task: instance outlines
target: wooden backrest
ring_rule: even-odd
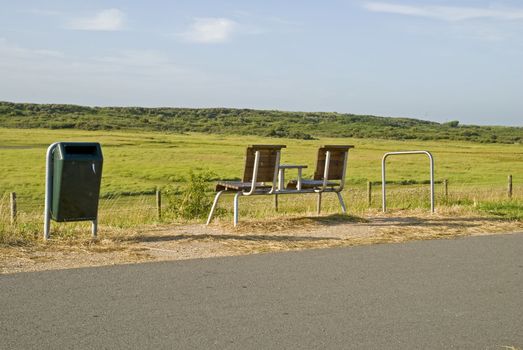
[[[345,156],[348,155],[349,149],[354,148],[354,146],[350,145],[327,145],[319,147],[315,172],[314,177],[315,180],[323,180],[325,167],[326,155],[327,151],[330,151],[330,160],[329,167],[328,180],[342,180],[344,175],[345,167]]]
[[[274,179],[275,173],[279,164],[277,164],[278,160],[278,154],[285,145],[252,145],[247,148],[244,174],[242,181],[247,182],[252,181],[256,151],[260,151],[260,159],[256,181],[259,182],[272,182]]]

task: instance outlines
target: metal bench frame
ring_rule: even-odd
[[[283,181],[280,181],[283,177],[284,170],[289,166],[279,164],[281,153],[280,149],[277,151],[275,171],[270,190],[260,189],[257,181],[260,158],[260,151],[255,151],[255,157],[251,185],[249,190],[241,190],[237,191],[225,190],[218,191],[214,199],[206,224],[209,225],[213,217],[220,198],[225,193],[235,193],[233,201],[234,215],[233,224],[237,226],[239,219],[239,196],[267,195],[275,195],[275,208],[278,209],[278,195],[316,193],[318,194],[317,209],[317,213],[320,214],[321,210],[322,193],[336,193],[342,212],[346,214],[346,207],[341,192],[344,188],[349,149],[354,147],[349,145],[345,150],[342,175],[338,186],[333,186],[329,184],[329,178],[328,178],[331,160],[331,151],[326,149],[325,156],[325,164],[323,172],[323,179],[315,181],[321,181],[320,186],[313,188],[302,188],[301,169],[305,166],[298,166],[298,177],[296,189],[287,189],[283,188]]]

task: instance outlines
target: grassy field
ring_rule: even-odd
[[[183,135],[147,132],[124,132],[24,129],[0,129],[0,192],[16,191],[20,196],[37,199],[42,198],[44,187],[45,152],[48,145],[55,141],[99,141],[102,145],[105,159],[102,194],[111,194],[150,191],[156,187],[185,181],[189,171],[210,170],[220,178],[238,178],[242,175],[244,153],[246,145],[258,143],[287,144],[282,156],[282,163],[290,162],[309,165],[304,175],[312,175],[317,147],[322,144],[352,144],[356,146],[349,156],[348,184],[364,184],[368,181],[379,181],[381,177],[380,168],[383,153],[388,151],[422,149],[430,150],[435,158],[435,171],[437,180],[448,179],[451,185],[484,187],[505,185],[509,174],[513,174],[515,183],[523,176],[523,145],[480,144],[463,142],[399,141],[336,138],[307,141],[290,139],[279,139],[249,136],[233,136],[198,134]],[[404,156],[388,159],[388,174],[390,180],[428,180],[428,162],[424,156]]]
[[[348,138],[324,138],[309,141],[293,139],[199,134],[173,134],[154,132],[89,131],[71,130],[16,129],[0,129],[0,231],[13,230],[21,234],[26,231],[31,235],[40,230],[41,213],[43,208],[45,153],[49,144],[56,141],[97,141],[102,144],[104,155],[104,171],[102,184],[101,221],[116,227],[128,227],[155,222],[154,198],[151,194],[157,186],[164,188],[183,187],[190,172],[212,171],[218,179],[234,179],[242,176],[245,147],[250,144],[287,144],[282,156],[282,163],[307,164],[305,176],[311,176],[314,170],[317,147],[322,144],[351,144],[356,146],[349,156],[346,196],[351,213],[360,213],[368,209],[365,190],[367,181],[381,181],[381,156],[387,151],[424,149],[432,152],[435,158],[436,180],[448,179],[450,196],[444,199],[441,185],[437,186],[437,206],[462,205],[472,207],[487,213],[510,219],[523,219],[523,145],[489,144],[442,141],[398,141]],[[428,160],[423,155],[389,158],[387,180],[399,181],[412,180],[420,182],[428,180]],[[390,186],[390,208],[428,208],[428,185]],[[283,199],[281,213],[314,213],[315,198],[311,195],[299,196],[288,196]],[[270,198],[244,199],[243,214],[263,218],[273,205]],[[20,216],[18,228],[7,227],[8,213],[7,196],[9,192],[17,192]],[[506,201],[506,184],[508,174],[514,175],[514,199],[510,202]],[[325,212],[337,212],[337,204],[333,196],[325,201]],[[380,202],[379,186],[375,186],[373,209],[379,208]]]

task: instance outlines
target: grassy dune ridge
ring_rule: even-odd
[[[0,127],[99,130],[138,130],[172,132],[178,133],[193,132],[230,135],[249,135],[310,140],[315,138],[330,137],[345,137],[402,140],[410,139],[423,140],[455,140],[507,144],[520,143],[523,139],[523,127],[513,127],[460,125],[458,121],[439,123],[409,118],[391,118],[368,115],[360,115],[329,112],[287,112],[283,111],[221,108],[192,109],[188,108],[101,107],[51,104],[35,104],[0,102]]]

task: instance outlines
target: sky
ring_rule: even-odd
[[[0,101],[77,104],[99,106],[192,107],[221,107],[300,111],[318,111],[416,118],[441,122],[457,120],[464,124],[523,126],[523,2],[519,0],[493,1],[462,0],[454,1],[431,0],[427,1],[394,0],[388,1],[345,0],[305,1],[254,1],[105,0],[75,1],[71,0],[21,1],[0,0]]]

